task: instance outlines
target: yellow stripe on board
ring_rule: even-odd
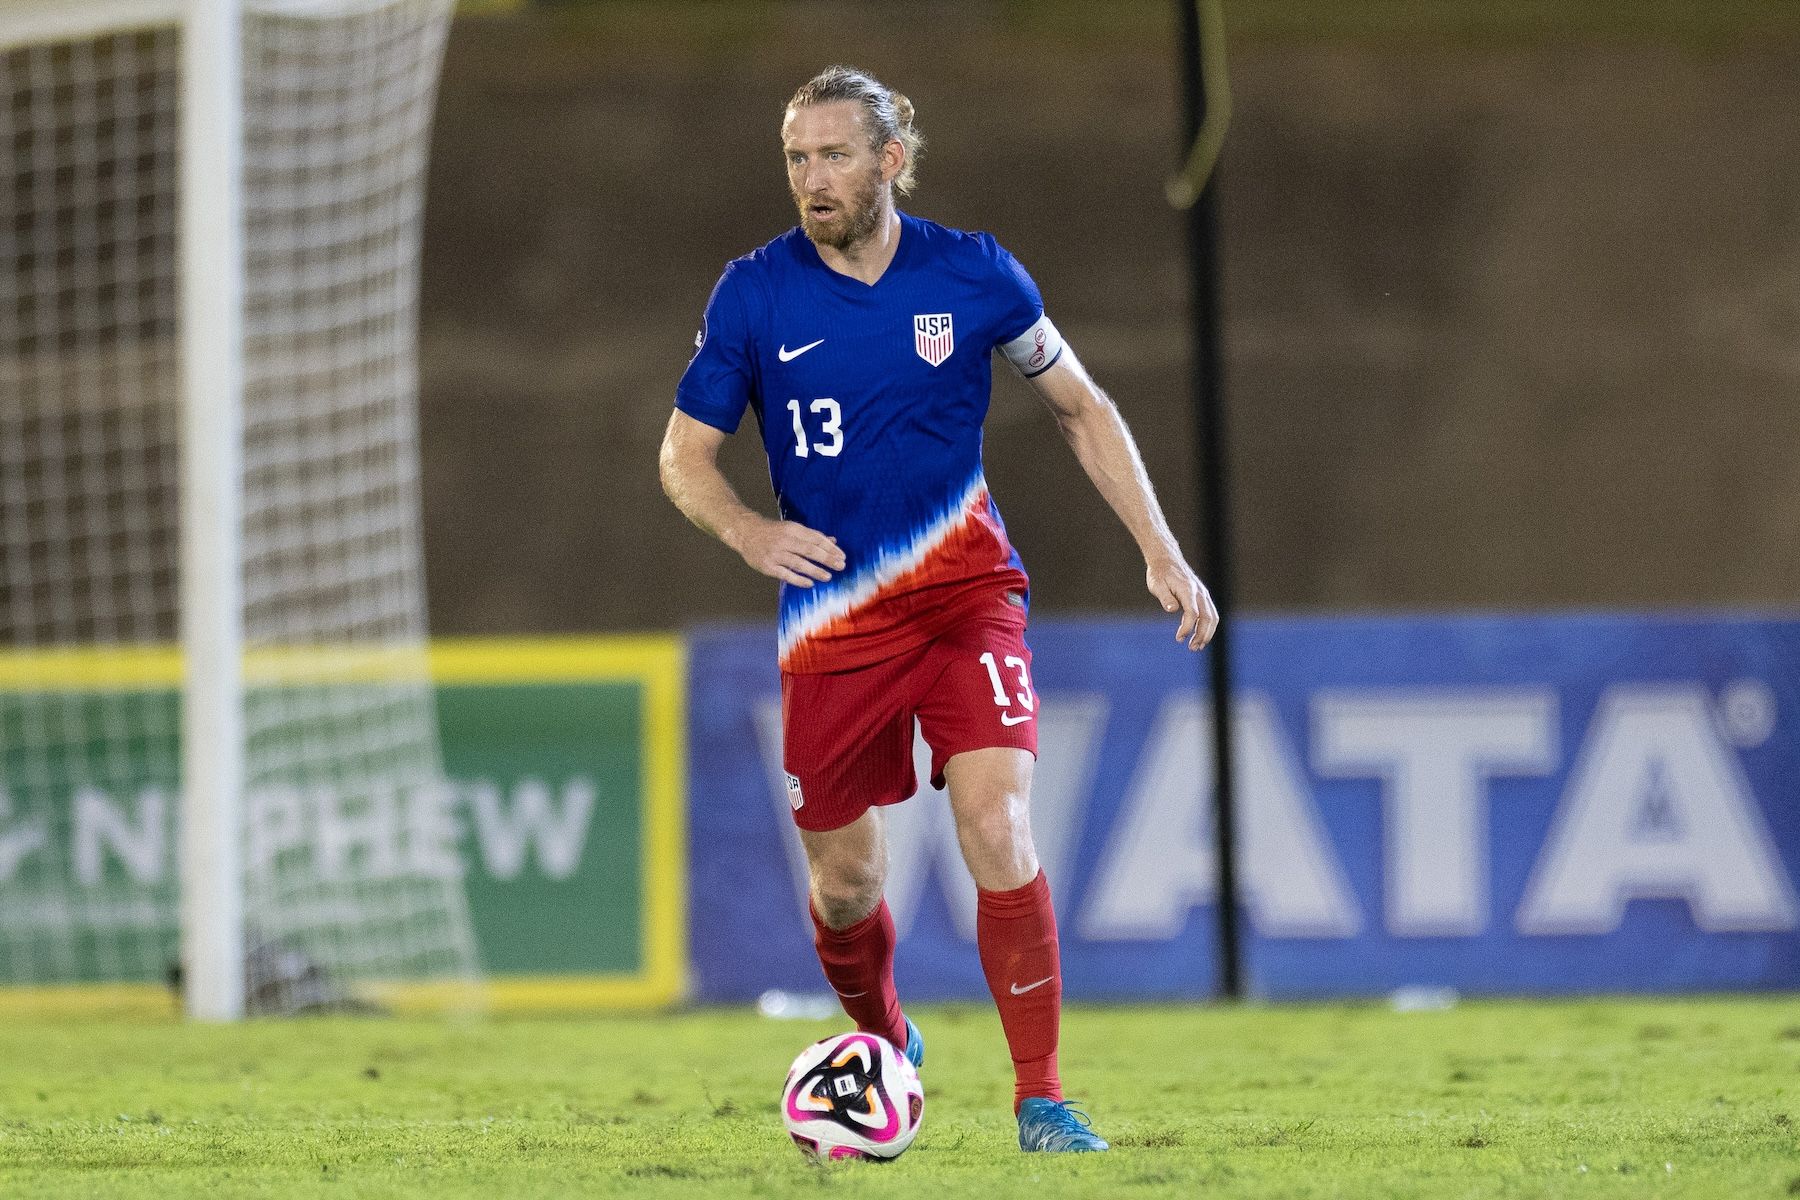
[[[646,805],[643,844],[645,981],[652,995],[651,1004],[669,1004],[685,996],[688,984],[686,904],[686,763],[685,648],[680,641],[670,638],[660,657],[662,670],[645,676],[647,718],[644,725],[644,761],[646,765]]]
[[[666,634],[615,637],[501,638],[458,638],[434,640],[427,649],[415,644],[360,646],[338,645],[264,647],[245,653],[245,683],[253,685],[316,682],[378,682],[412,678],[450,684],[641,681],[650,687],[668,671],[681,669],[680,640]],[[167,645],[87,646],[0,653],[0,691],[51,691],[179,686],[183,676],[180,649]]]
[[[515,1014],[604,1009],[647,1009],[665,1006],[670,1000],[661,981],[646,973],[635,975],[510,975],[489,978],[482,987],[489,1013]],[[413,983],[370,988],[369,995],[385,1008],[402,1015],[432,1014],[464,1009],[468,985],[456,983]]]
[[[398,1015],[430,1015],[471,1011],[481,1007],[497,1015],[604,1009],[647,1009],[665,1006],[670,1000],[665,980],[648,972],[634,976],[588,975],[500,976],[481,982],[430,982],[358,985],[349,990]],[[0,987],[0,1022],[30,1019],[75,1019],[178,1020],[183,1014],[173,990],[158,984],[94,984],[28,987]]]
[[[0,692],[48,692],[105,690],[163,690],[179,686],[183,672],[180,652],[171,646],[93,646],[0,653]]]
[[[431,677],[438,683],[496,684],[544,682],[604,682],[633,679],[652,686],[661,673],[680,668],[680,640],[667,634],[610,637],[480,638],[435,639],[430,648]]]
[[[183,678],[182,654],[175,646],[155,645],[73,647],[0,654],[0,692],[59,692],[168,690],[179,687]],[[426,682],[429,659],[425,646],[416,644],[358,646],[340,645],[262,647],[247,651],[243,658],[244,686],[253,687]]]
[[[65,1019],[178,1019],[181,1015],[180,1004],[171,988],[155,984],[95,983],[78,985],[0,987],[0,1020],[11,1021],[35,1017]]]

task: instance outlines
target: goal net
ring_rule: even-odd
[[[0,984],[42,996],[66,985],[163,984],[186,950],[188,974],[225,970],[231,995],[197,1015],[269,1011],[430,998],[466,1007],[480,996],[450,793],[443,781],[426,650],[417,463],[415,334],[423,165],[450,0],[253,0],[221,25],[242,56],[222,114],[195,85],[193,13],[226,0],[0,0]],[[196,149],[195,127],[236,130],[229,143]],[[235,944],[196,950],[199,927]]]

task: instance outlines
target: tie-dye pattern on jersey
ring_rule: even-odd
[[[859,570],[845,572],[810,589],[784,586],[781,594],[780,669],[797,673],[845,669],[891,656],[929,638],[970,609],[1010,591],[1022,598],[1028,583],[987,490],[985,479],[979,474],[937,520],[877,554]]]
[[[873,286],[832,271],[796,229],[728,266],[707,307],[699,347],[677,390],[676,406],[699,421],[733,433],[747,409],[757,416],[781,517],[833,537],[848,560],[844,570],[809,588],[783,584],[780,590],[780,665],[791,673],[825,673],[868,665],[925,643],[980,605],[1026,604],[1028,580],[987,488],[982,468],[982,430],[991,391],[991,351],[1031,328],[1043,314],[1037,289],[1023,270],[989,235],[964,233],[902,214],[900,240],[887,271]]]

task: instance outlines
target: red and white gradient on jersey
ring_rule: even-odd
[[[873,561],[856,572],[810,590],[785,587],[780,640],[780,669],[792,673],[814,673],[848,670],[882,660],[933,638],[967,611],[1003,590],[1023,591],[1029,586],[989,496],[984,475],[978,472],[959,498],[939,517],[902,544],[882,551]]]

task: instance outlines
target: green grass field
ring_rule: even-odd
[[[1792,997],[1668,1002],[1477,1003],[1442,1012],[1396,1013],[1380,1006],[1077,1008],[1066,1017],[1063,1074],[1119,1149],[1100,1156],[1023,1156],[1013,1147],[1008,1073],[996,1018],[985,1008],[919,1008],[928,1043],[926,1120],[916,1146],[895,1165],[807,1166],[784,1138],[774,1102],[787,1062],[805,1043],[840,1023],[773,1022],[739,1010],[652,1017],[496,1021],[459,1027],[399,1021],[335,1019],[211,1028],[164,1024],[14,1022],[0,1029],[0,1195],[7,1197],[267,1196],[320,1197],[804,1196],[1157,1197],[1726,1197],[1800,1196],[1800,1005]]]

